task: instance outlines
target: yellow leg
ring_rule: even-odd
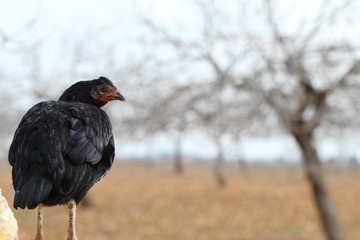
[[[44,240],[43,231],[43,219],[42,210],[42,206],[40,203],[37,208],[36,223],[36,227],[37,229],[36,234],[34,240]]]
[[[73,199],[68,202],[69,217],[69,221],[68,236],[67,240],[77,240],[75,229],[75,225],[76,209],[76,204],[74,200]]]

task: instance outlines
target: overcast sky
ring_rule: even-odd
[[[42,44],[43,66],[46,77],[46,71],[52,72],[55,68],[59,71],[66,71],[59,59],[65,60],[64,56],[72,54],[69,46],[79,39],[88,42],[89,51],[101,51],[104,44],[116,44],[121,50],[121,55],[126,56],[136,55],[137,51],[144,51],[134,44],[140,37],[146,35],[139,23],[139,17],[148,17],[171,31],[181,32],[184,37],[192,37],[197,35],[198,26],[202,24],[200,15],[193,1],[189,0],[123,0],[119,1],[111,0],[16,0],[10,1],[0,0],[0,28],[7,37],[15,41],[5,44],[10,51],[0,51],[0,63],[4,74],[11,79],[20,79],[26,87],[26,74],[23,65],[32,63],[24,60],[19,61],[18,54],[11,51],[15,47],[10,44],[14,43],[28,47],[40,42]],[[321,6],[320,1],[303,0],[289,1],[276,1],[280,4],[278,15],[280,19],[284,19],[283,29],[291,33],[301,27],[301,23],[311,23],[316,12]],[[271,154],[275,159],[290,153],[284,151],[284,142],[288,142],[288,139],[272,139],[271,143],[256,139],[248,142],[244,151],[244,155],[249,158],[265,158]],[[350,31],[354,23],[354,13],[349,11],[348,17],[331,29],[328,33],[332,40],[345,38],[360,39],[359,31]],[[224,0],[219,2],[230,16],[241,8],[246,8],[246,3],[239,4],[247,1]],[[248,25],[253,27],[259,34],[263,34],[263,30],[256,15]],[[103,59],[93,58],[93,65],[103,66]],[[22,99],[27,107],[33,105],[34,99]],[[185,146],[189,152],[196,154],[191,142]],[[328,142],[324,148],[329,148],[335,144]],[[292,150],[296,152],[294,146],[290,143]],[[239,21],[239,19],[229,19],[229,21]],[[98,69],[106,71],[106,66]],[[158,153],[165,150],[157,149]],[[134,151],[130,146],[129,151]],[[258,151],[259,147],[264,151]],[[325,151],[325,155],[330,153]]]

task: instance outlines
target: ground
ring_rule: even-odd
[[[100,181],[90,192],[91,208],[79,207],[77,217],[77,232],[79,240],[210,240],[324,240],[323,234],[312,199],[311,192],[301,169],[292,167],[250,167],[247,173],[239,172],[232,166],[227,172],[228,185],[223,190],[216,185],[209,166],[195,165],[187,166],[192,170],[183,176],[172,175],[169,167],[147,166],[146,170],[142,164],[118,163],[105,178]],[[360,173],[347,169],[328,172],[328,186],[335,204],[348,240],[360,239],[360,187],[359,189]],[[65,205],[45,209],[45,238],[55,240],[66,240],[67,212]],[[35,230],[35,210],[14,210],[20,229],[19,236],[21,240],[31,240]],[[13,196],[10,168],[3,162],[0,171],[0,187],[11,204]]]

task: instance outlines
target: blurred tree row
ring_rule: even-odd
[[[165,27],[149,18],[143,18],[142,22],[147,27],[154,39],[152,43],[160,48],[156,53],[170,51],[170,60],[161,61],[162,56],[155,55],[154,59],[159,59],[158,69],[167,69],[175,75],[180,75],[186,80],[177,82],[172,75],[167,80],[174,81],[171,88],[167,90],[160,88],[157,94],[158,100],[144,105],[147,110],[144,119],[153,123],[145,126],[151,127],[158,126],[160,131],[174,131],[181,135],[185,131],[192,128],[195,122],[214,144],[218,153],[215,159],[215,176],[220,186],[226,183],[222,170],[224,163],[224,148],[223,143],[225,138],[237,139],[246,132],[262,135],[282,131],[292,136],[302,154],[306,174],[314,195],[314,199],[328,239],[337,240],[346,238],[338,221],[334,205],[329,195],[325,181],[321,160],[316,149],[316,142],[324,137],[359,127],[359,108],[356,100],[359,95],[360,85],[357,79],[360,72],[360,65],[357,44],[351,39],[341,35],[340,30],[344,25],[344,18],[350,17],[352,5],[348,0],[340,3],[322,2],[318,7],[318,11],[310,20],[306,19],[289,29],[285,18],[278,15],[281,10],[278,1],[263,0],[249,4],[244,1],[235,18],[222,9],[224,2],[210,1],[196,1],[203,22],[194,38],[186,38],[181,33]],[[175,171],[183,169],[179,155],[175,154]],[[254,22],[260,25],[260,30],[251,26]],[[180,68],[176,71],[173,70],[174,62]],[[157,78],[149,84],[159,83]],[[197,73],[191,75],[195,68]],[[182,143],[177,139],[176,144]]]

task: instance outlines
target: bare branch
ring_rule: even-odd
[[[301,45],[300,49],[305,49],[312,39],[314,39],[320,32],[321,34],[321,28],[323,28],[326,23],[329,23],[335,20],[342,12],[350,7],[352,3],[352,1],[347,0],[341,3],[341,5],[337,6],[336,6],[328,11],[326,11],[329,6],[330,6],[327,1],[324,1],[324,5],[321,12],[320,10],[318,15],[314,22],[314,26],[305,36],[302,41],[302,47]]]

